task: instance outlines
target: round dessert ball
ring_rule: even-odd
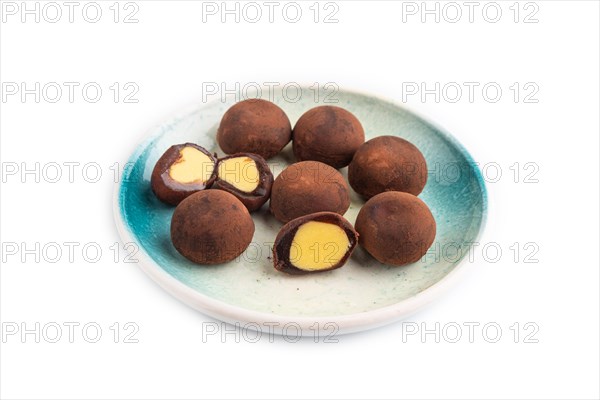
[[[424,157],[416,146],[404,139],[393,136],[379,136],[364,143],[356,152],[348,170],[348,177],[350,185],[356,192],[366,199],[386,191],[397,191],[410,193],[416,196],[423,190],[427,181],[427,165]]]
[[[350,222],[337,213],[327,212],[318,212],[294,219],[283,226],[276,237],[273,247],[273,264],[276,270],[295,275],[328,271],[342,267],[350,257],[358,241],[358,235]]]
[[[304,113],[297,122],[293,131],[293,152],[298,161],[312,160],[325,163],[337,169],[347,166],[351,161],[356,151],[365,141],[364,129],[358,119],[350,112],[342,108],[334,106],[319,106]]]
[[[210,189],[198,192],[186,198],[176,207],[171,220],[171,240],[177,251],[190,260],[199,264],[219,264],[233,260],[248,247],[252,239],[255,228],[254,223],[246,207],[234,196],[226,191]]]
[[[224,190],[232,194],[242,202],[250,212],[260,209],[269,199],[274,178],[272,173],[266,161],[260,155],[249,153],[237,153],[218,160],[217,169],[217,178],[211,188]]]
[[[227,110],[222,119],[217,132],[217,140],[222,150],[227,154],[242,153],[256,153],[266,159],[276,156],[291,140],[291,125],[289,119],[282,109],[273,103],[262,99],[249,99],[237,103]]]
[[[216,179],[216,168],[217,160],[215,156],[202,147],[192,143],[186,143],[171,146],[160,158],[155,165],[151,177],[151,188],[158,199],[169,205],[176,205],[193,193],[210,188]]]
[[[270,209],[273,215],[280,221],[286,223],[293,219],[310,214],[323,211],[328,211],[343,215],[348,209],[350,204],[349,189],[342,175],[335,169],[323,163],[312,161],[306,161],[293,164],[288,167],[275,179],[271,190]]]
[[[413,194],[392,191],[379,194],[367,201],[360,211],[354,227],[359,234],[359,244],[377,260],[382,263],[400,266],[418,261],[427,251],[433,243],[436,233],[436,222],[427,205]]]

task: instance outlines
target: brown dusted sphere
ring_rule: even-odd
[[[434,241],[436,234],[436,222],[428,207],[423,201],[409,193],[391,191],[379,194],[367,201],[360,211],[354,227],[359,234],[359,244],[377,260],[382,263],[400,266],[418,261],[427,251]]]
[[[365,140],[364,130],[358,119],[350,112],[342,108],[334,106],[319,106],[304,113],[297,122],[293,131],[293,149],[295,157],[299,161],[311,160],[325,163],[337,169],[342,168],[350,164],[355,153]]]
[[[366,200],[384,191],[398,191],[410,193],[416,196],[421,193],[427,181],[427,166],[425,158],[416,146],[404,139],[394,136],[378,136],[364,143],[357,151],[348,169],[348,179],[351,187]]]
[[[224,114],[217,132],[217,140],[224,153],[231,154],[244,152],[257,154],[268,159],[278,154],[291,140],[291,123],[283,110],[272,102],[260,99],[249,99],[237,103],[227,110]]]
[[[176,207],[171,220],[171,240],[178,252],[188,259],[199,264],[218,264],[228,262],[234,259],[248,247],[252,239],[255,228],[254,223],[247,209],[236,197],[229,193],[221,190],[210,189],[198,192],[186,198]]]
[[[350,204],[349,189],[342,175],[335,169],[323,163],[313,161],[297,162],[289,166],[277,177],[272,185],[270,207],[272,214],[280,221],[286,223],[293,219],[309,214],[324,211],[328,211],[343,215],[348,209]]]

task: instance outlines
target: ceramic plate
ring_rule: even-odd
[[[450,135],[398,105],[372,96],[349,91],[321,92],[305,87],[293,100],[279,92],[271,93],[271,99],[287,113],[293,125],[302,113],[320,103],[331,101],[355,114],[363,125],[368,139],[381,135],[396,135],[411,141],[423,152],[428,164],[429,178],[420,198],[428,204],[437,222],[437,235],[433,246],[421,261],[401,268],[380,264],[359,247],[345,266],[334,271],[302,276],[288,276],[273,269],[271,255],[274,238],[282,225],[269,214],[267,205],[253,215],[256,229],[252,244],[239,258],[227,264],[212,266],[195,265],[179,255],[170,242],[169,229],[173,207],[166,206],[156,199],[150,188],[150,176],[155,163],[167,148],[176,143],[193,142],[223,156],[214,138],[222,115],[234,102],[217,101],[193,106],[152,130],[130,157],[126,171],[115,192],[114,207],[116,223],[123,242],[137,244],[139,249],[136,256],[142,269],[166,290],[184,302],[210,316],[251,329],[262,329],[273,325],[278,333],[289,331],[306,335],[354,332],[382,325],[405,317],[437,297],[456,275],[459,265],[469,250],[469,244],[476,241],[483,227],[486,213],[486,193],[481,175],[467,151]],[[293,160],[290,143],[281,154],[268,162],[276,177]],[[345,216],[353,224],[363,202],[353,191],[352,203]],[[346,167],[341,172],[346,176]]]

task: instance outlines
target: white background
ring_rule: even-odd
[[[74,322],[81,324],[70,344],[66,327],[58,344],[28,336],[2,334],[0,390],[1,398],[201,398],[205,397],[500,398],[598,398],[599,392],[598,151],[599,147],[599,6],[597,2],[538,1],[527,9],[522,2],[517,24],[512,1],[498,3],[503,13],[497,24],[483,19],[481,2],[469,23],[468,8],[459,1],[463,16],[458,23],[404,14],[402,2],[338,1],[337,23],[323,23],[324,9],[316,24],[310,2],[301,2],[303,14],[298,24],[285,21],[278,7],[270,24],[262,2],[263,20],[255,24],[229,16],[223,24],[218,13],[203,22],[202,2],[136,1],[138,23],[123,23],[124,11],[115,24],[110,2],[100,2],[103,13],[98,24],[84,21],[79,4],[71,24],[64,5],[62,20],[56,23],[3,14],[0,45],[1,82],[28,83],[97,82],[104,90],[97,104],[82,99],[80,88],[70,104],[66,91],[57,103],[16,95],[1,100],[1,154],[3,171],[20,164],[79,162],[72,184],[65,175],[57,184],[19,173],[3,177],[1,200],[1,240],[31,247],[56,242],[98,243],[104,252],[98,263],[85,262],[79,246],[71,263],[66,253],[57,263],[5,254],[1,270],[1,318],[4,330],[12,326]],[[110,246],[119,241],[112,217],[113,163],[123,163],[148,129],[190,104],[202,102],[202,82],[225,82],[230,88],[250,82],[334,82],[341,88],[357,89],[398,101],[453,133],[482,165],[499,165],[502,177],[488,176],[489,216],[482,243],[496,243],[503,251],[497,263],[477,251],[461,281],[447,295],[408,321],[367,332],[338,337],[338,343],[315,343],[310,339],[291,344],[280,338],[249,343],[233,334],[202,339],[203,322],[213,321],[167,295],[134,264],[114,262]],[[402,95],[407,82],[445,85],[450,82],[496,82],[504,91],[498,103],[487,101],[477,89],[472,103],[465,92],[459,102]],[[450,323],[497,323],[503,330],[498,343],[488,343],[479,326],[470,344],[466,327],[458,344],[432,335],[402,337],[408,326],[431,329]],[[110,86],[115,82],[138,84],[137,103],[123,103],[123,92],[115,104]],[[93,321],[101,326],[104,336],[95,344],[82,338],[81,325]],[[515,100],[511,85],[537,84],[536,103],[524,103],[525,91]],[[81,166],[92,161],[101,165],[102,176],[96,184],[82,178]],[[124,323],[137,323],[136,343],[123,343]],[[535,163],[537,183],[525,183],[524,163]],[[536,23],[522,22],[537,5]],[[526,263],[531,241],[540,250]],[[528,344],[523,336],[537,325],[539,329]],[[118,344],[109,328],[120,322]],[[518,162],[521,173],[515,178],[514,164]],[[515,322],[521,332],[515,343]],[[519,253],[510,249],[518,241]]]

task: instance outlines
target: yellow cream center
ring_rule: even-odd
[[[293,265],[300,269],[308,271],[313,271],[331,268],[341,260],[348,250],[350,243],[344,230],[339,226],[325,222],[309,221],[299,227],[292,241],[290,252],[290,260]]]
[[[214,162],[209,156],[193,147],[184,147],[180,152],[180,158],[169,168],[169,174],[172,179],[180,183],[186,184],[200,182],[204,183],[209,180],[214,170]]]
[[[236,157],[224,160],[219,163],[218,172],[219,178],[225,181],[233,186],[237,189],[243,192],[249,193],[253,191],[258,187],[260,178],[258,169],[254,160],[248,157]]]

